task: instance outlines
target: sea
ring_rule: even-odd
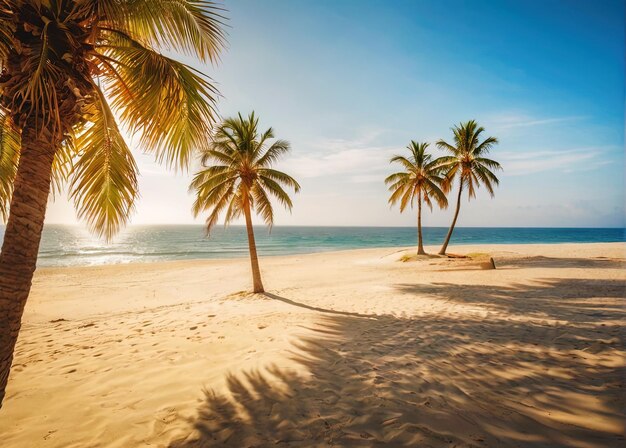
[[[79,226],[45,225],[38,260],[38,267],[93,265],[196,259],[209,259],[247,257],[248,253],[246,229],[242,226],[217,227],[207,236],[204,227],[199,225],[166,225],[132,226],[124,230],[109,244],[90,233],[84,228]],[[415,227],[331,227],[275,226],[269,231],[267,227],[255,227],[255,233],[259,256],[287,255],[363,248],[416,246],[417,232]],[[535,244],[614,242],[625,241],[625,228],[531,228],[457,227],[450,242],[451,246],[477,244]],[[441,245],[448,229],[443,227],[424,227],[423,232],[425,245]],[[0,239],[4,234],[4,225],[0,229]]]

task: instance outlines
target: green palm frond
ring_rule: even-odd
[[[476,157],[488,154],[491,149],[498,143],[498,139],[494,137],[489,137],[482,142],[476,145],[473,151],[473,155]]]
[[[255,183],[251,189],[251,194],[255,204],[255,208],[257,213],[263,220],[266,224],[271,230],[274,220],[274,214],[272,205],[267,193],[263,187],[260,183]],[[290,199],[288,203],[291,203]]]
[[[115,75],[108,75],[106,81],[106,93],[112,98],[112,106],[118,111],[122,121],[133,131],[140,133],[140,142],[145,150],[154,153],[159,161],[164,161],[170,167],[183,168],[187,167],[194,151],[203,147],[210,134],[212,125],[217,117],[215,106],[218,94],[208,78],[186,65],[162,55],[134,41],[124,37],[117,39],[120,44],[107,47],[105,54],[111,59],[111,64],[115,70]]]
[[[77,153],[74,143],[74,137],[68,137],[63,143],[61,147],[55,154],[55,156],[52,167],[52,176],[51,193],[53,198],[57,195],[61,193],[67,182],[73,169],[74,159]]]
[[[413,206],[413,202],[416,195],[415,189],[415,185],[408,185],[400,199],[400,211],[402,214],[408,205],[409,205]]]
[[[487,137],[481,141],[481,136],[485,130],[474,120],[469,121],[452,127],[454,144],[450,144],[441,139],[437,143],[438,147],[450,153],[452,155],[439,158],[439,166],[445,177],[442,187],[446,192],[450,190],[453,180],[458,177],[460,187],[468,192],[469,197],[475,197],[477,190],[481,185],[485,185],[492,198],[494,194],[494,185],[498,185],[499,180],[491,170],[502,170],[501,165],[495,161],[484,157],[499,141],[494,137]]]
[[[398,183],[389,188],[392,193],[388,201],[391,206],[395,205],[405,193],[408,188],[410,190],[411,187],[409,183],[399,182]]]
[[[279,183],[266,176],[259,176],[256,184],[262,186],[262,188],[276,198],[283,207],[290,211],[292,210],[293,206],[291,199]]]
[[[417,197],[418,204],[422,201],[432,208],[432,196],[442,208],[447,206],[444,190],[444,179],[440,175],[444,166],[450,161],[443,159],[434,159],[427,151],[429,144],[412,141],[407,147],[411,155],[410,159],[400,155],[393,156],[389,163],[398,163],[403,167],[404,171],[393,173],[384,180],[391,194],[388,202],[392,206],[399,202],[402,213],[409,205],[413,206],[414,201]]]
[[[274,163],[283,155],[287,154],[290,150],[290,145],[288,141],[282,140],[277,140],[268,148],[258,160],[258,165],[262,167],[265,166],[270,166]]]
[[[398,155],[395,155],[390,159],[390,163],[400,163],[407,171],[411,171],[415,170],[415,162],[409,161],[406,157]]]
[[[225,43],[224,27],[227,19],[224,15],[225,9],[213,1],[197,0],[107,0],[98,2],[100,16],[104,23],[112,23],[133,36],[139,36],[153,46],[162,49],[172,49],[197,57],[203,61],[209,60],[215,62],[218,58],[219,52]]]
[[[56,86],[61,83],[63,73],[59,68],[52,64],[47,63],[51,49],[49,31],[50,22],[46,22],[41,32],[41,42],[35,47],[33,52],[27,55],[22,62],[23,71],[30,74],[28,81],[15,95],[10,106],[13,112],[20,112],[26,117],[33,117],[36,129],[50,128],[54,134],[60,131],[60,106]]]
[[[215,191],[213,196],[204,201],[200,198],[195,201],[193,208],[194,212],[197,216],[196,210],[211,210],[209,215],[206,220],[206,226],[207,234],[210,234],[211,229],[217,224],[220,215],[227,205],[229,205],[230,215],[234,217],[236,213],[234,209],[240,202],[235,193],[234,183],[229,184],[225,184]]]
[[[298,182],[292,177],[283,172],[269,168],[258,168],[258,174],[260,177],[264,177],[293,189],[295,193],[299,192],[301,188]],[[264,166],[264,164],[260,166]]]
[[[8,218],[10,201],[11,201],[13,190],[13,183],[17,172],[21,143],[20,134],[16,129],[9,116],[3,113],[0,108],[0,217],[4,222]]]
[[[75,148],[79,155],[71,173],[70,196],[74,201],[79,217],[85,219],[93,232],[110,239],[128,220],[133,210],[137,193],[137,177],[138,171],[134,158],[120,133],[111,111],[103,95],[99,94],[88,104],[90,125],[75,139]]]
[[[385,179],[385,184],[388,185],[394,184],[394,186],[396,182],[398,182],[402,181],[406,179],[410,176],[410,174],[405,172],[398,172],[390,175]]]

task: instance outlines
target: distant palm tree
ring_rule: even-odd
[[[282,155],[290,151],[290,143],[284,140],[276,140],[270,145],[269,140],[275,138],[271,127],[262,134],[258,133],[258,121],[253,112],[246,119],[240,114],[236,117],[227,119],[219,125],[202,157],[203,169],[196,174],[190,186],[190,191],[195,191],[196,199],[193,205],[193,213],[197,217],[201,212],[211,210],[206,222],[208,233],[218,221],[220,214],[225,210],[225,225],[244,214],[246,224],[253,280],[253,292],[258,293],[264,292],[258,261],[252,218],[252,210],[256,211],[270,228],[274,220],[274,213],[270,199],[271,195],[282,205],[288,209],[292,210],[292,201],[283,186],[292,187],[297,194],[301,187],[291,176],[271,168],[272,164]]]
[[[217,92],[210,79],[193,69],[162,54],[162,50],[172,49],[197,57],[202,61],[215,61],[223,44],[222,9],[209,0],[0,0],[0,217],[8,218],[0,258],[0,407],[2,401],[25,306],[34,273],[49,193],[67,183],[79,217],[85,218],[91,230],[109,239],[130,218],[137,195],[137,164],[119,129],[117,117],[134,134],[139,134],[141,146],[169,166],[183,167],[187,165],[195,148],[204,143],[216,118],[215,103]]]
[[[476,121],[472,120],[452,127],[454,137],[454,144],[450,144],[441,139],[437,143],[438,148],[451,152],[451,156],[440,157],[440,168],[444,171],[446,180],[444,184],[446,192],[450,190],[453,181],[457,177],[459,186],[456,209],[452,223],[439,254],[444,256],[451,237],[458,217],[463,189],[468,189],[468,198],[475,197],[477,188],[484,184],[491,196],[494,196],[494,185],[498,185],[499,181],[492,170],[501,170],[501,166],[498,162],[484,157],[498,141],[496,137],[489,137],[480,142],[481,135],[484,131],[484,127],[479,127]]]
[[[387,177],[385,181],[392,193],[388,202],[393,205],[400,201],[400,212],[404,211],[407,205],[413,205],[413,201],[416,199],[418,207],[417,225],[418,229],[418,255],[425,255],[423,243],[421,220],[423,201],[432,210],[432,197],[442,209],[448,205],[446,196],[440,187],[444,180],[441,175],[440,160],[432,158],[431,154],[426,153],[429,144],[412,141],[407,148],[412,153],[410,158],[398,155],[391,158],[390,163],[398,162],[404,167],[405,171],[395,173]]]

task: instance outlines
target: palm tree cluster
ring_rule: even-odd
[[[418,255],[425,255],[421,224],[422,201],[432,210],[432,199],[442,208],[446,208],[448,204],[446,196],[455,181],[458,185],[458,190],[455,213],[450,227],[439,254],[445,255],[458,218],[463,190],[467,191],[468,199],[475,197],[477,189],[483,184],[493,198],[495,186],[500,183],[493,171],[500,170],[501,166],[498,162],[485,157],[498,141],[496,137],[488,137],[483,140],[481,134],[485,131],[474,119],[453,127],[453,143],[448,143],[442,139],[436,142],[437,147],[450,154],[436,159],[426,152],[429,144],[412,141],[408,147],[410,154],[409,158],[398,155],[391,158],[390,163],[398,163],[403,167],[403,171],[392,174],[385,179],[391,193],[389,202],[392,206],[399,202],[401,212],[417,201],[418,215],[417,221],[418,231]]]
[[[21,320],[35,271],[48,197],[66,187],[80,218],[84,219],[92,231],[109,240],[130,219],[138,193],[138,167],[120,129],[137,136],[141,147],[169,168],[186,169],[197,156],[203,165],[191,181],[190,190],[195,193],[194,216],[208,211],[206,226],[209,233],[223,214],[227,223],[244,215],[247,230],[254,292],[263,292],[251,214],[255,211],[269,227],[275,222],[271,198],[289,210],[294,206],[285,188],[300,191],[298,181],[272,166],[290,150],[290,142],[275,139],[272,127],[260,133],[256,114],[232,117],[217,123],[216,100],[219,94],[209,77],[161,52],[168,49],[210,62],[217,61],[224,40],[222,8],[207,0],[0,0],[0,217],[7,220],[0,258],[0,408],[3,400]],[[447,207],[447,195],[455,179],[459,185],[456,212],[441,253],[445,253],[458,216],[463,190],[472,198],[482,183],[493,196],[493,186],[499,183],[492,170],[500,169],[500,164],[484,157],[497,142],[493,136],[481,141],[482,128],[472,121],[453,128],[454,144],[440,140],[436,145],[451,155],[435,159],[427,152],[428,144],[411,142],[409,157],[396,156],[390,161],[400,164],[404,170],[387,177],[391,204],[399,203],[401,212],[417,201],[419,254],[424,254],[421,225],[422,203]]]

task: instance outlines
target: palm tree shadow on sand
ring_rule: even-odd
[[[320,309],[277,296],[273,298],[321,312],[312,336],[299,339],[291,353],[291,359],[302,367],[303,375],[274,366],[227,376],[228,394],[218,394],[208,390],[186,437],[170,443],[171,448],[222,446],[243,447],[288,446],[299,447],[322,446],[525,446],[529,447],[580,446],[596,447],[619,446],[624,442],[622,423],[624,419],[623,362],[615,362],[622,347],[620,324],[626,312],[607,303],[607,299],[623,298],[624,282],[580,279],[573,289],[571,279],[550,279],[538,284],[502,288],[450,285],[396,285],[399,290],[438,297],[487,305],[480,313],[425,316],[409,318],[388,315],[366,316]],[[488,314],[495,305],[509,307],[511,318],[504,320]],[[520,300],[532,300],[532,316],[521,314],[514,303]],[[550,317],[557,297],[560,326],[544,319]],[[567,319],[577,313],[578,322]]]

